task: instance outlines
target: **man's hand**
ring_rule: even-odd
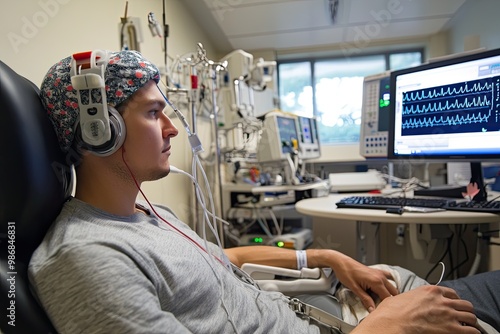
[[[477,319],[473,312],[473,307],[471,303],[460,299],[454,290],[444,287],[426,285],[384,300],[379,305],[376,310],[365,318],[352,333],[357,334],[368,333],[403,333],[407,334],[420,333],[444,334],[448,333],[479,334],[480,332],[477,328]]]
[[[382,300],[388,297],[398,295],[398,290],[388,279],[393,279],[391,274],[389,272],[368,267],[347,256],[341,256],[337,255],[336,263],[332,264],[332,268],[340,282],[358,296],[363,304],[370,313],[375,309],[375,302],[368,292],[374,293]]]

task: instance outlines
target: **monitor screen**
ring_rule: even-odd
[[[281,152],[284,154],[293,152],[294,148],[294,141],[297,141],[298,139],[296,124],[295,120],[293,118],[278,116],[276,117],[277,123],[277,128],[279,135],[280,140],[279,144],[281,147]]]
[[[303,117],[299,117],[299,120],[301,132],[300,140],[301,138],[301,143],[310,144],[313,142],[312,132],[311,119],[309,118]]]
[[[320,142],[317,129],[317,123],[315,118],[311,118],[302,116],[298,116],[299,134],[298,152],[299,158],[304,160],[311,159],[319,158],[321,156],[320,147]]]
[[[277,161],[284,160],[298,149],[299,142],[297,119],[295,116],[286,114],[282,112],[270,112],[264,116],[262,133],[258,143],[257,158],[259,162]]]
[[[500,49],[460,56],[392,72],[390,86],[391,93],[388,155],[389,159],[414,159],[476,161],[500,159]]]

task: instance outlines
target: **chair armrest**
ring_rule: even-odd
[[[328,291],[332,288],[336,281],[335,277],[330,270],[324,270],[320,268],[305,268],[297,270],[270,266],[248,263],[242,265],[241,269],[251,276],[256,282],[262,290],[269,291],[279,291],[286,295],[291,296],[307,293],[316,293]]]

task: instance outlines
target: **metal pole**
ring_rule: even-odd
[[[191,111],[191,125],[193,133],[197,133],[196,101],[197,79],[195,79],[196,72],[195,68],[196,64],[190,64],[190,70],[191,90],[189,95],[188,93],[188,104],[190,101]],[[199,202],[197,196],[194,196],[193,216],[195,218],[193,223],[194,227],[194,230],[198,232],[198,223],[200,218],[199,211]],[[197,190],[195,185],[193,183],[193,190],[195,194]],[[193,156],[192,160],[195,158]]]
[[[223,197],[222,186],[221,167],[220,164],[221,160],[220,151],[220,146],[218,132],[218,118],[217,116],[218,112],[217,108],[216,91],[217,81],[216,83],[217,75],[217,70],[218,64],[211,63],[210,69],[211,73],[210,73],[212,81],[211,84],[212,97],[213,119],[213,123],[215,138],[215,158],[216,174],[218,185],[219,195],[218,212],[218,216],[221,217],[222,215],[222,201]],[[223,248],[225,243],[222,222],[219,222],[219,237],[221,241]]]

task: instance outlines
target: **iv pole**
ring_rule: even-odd
[[[217,91],[217,72],[226,67],[225,63],[214,62],[206,57],[206,51],[201,43],[197,43],[198,49],[198,61],[204,63],[209,69],[209,73],[211,81],[212,105],[212,112],[211,116],[213,125],[215,150],[215,166],[216,182],[218,183],[219,201],[216,209],[218,212],[213,213],[220,217],[222,216],[222,196],[223,198],[222,185],[221,168],[220,164],[221,160],[220,146],[218,132],[218,122],[217,113],[218,115],[216,89]],[[219,222],[218,229],[219,233],[219,237],[222,247],[224,247],[224,230],[221,222]],[[196,116],[193,102],[192,118],[193,125],[196,124]]]
[[[217,113],[218,115],[216,96],[216,88],[217,70],[221,65],[212,62],[210,70],[212,82],[211,86],[212,94],[213,121],[215,139],[215,159],[216,173],[218,185],[219,197],[218,195],[219,201],[218,206],[219,212],[219,216],[222,217],[222,201],[223,193],[221,171],[221,164],[220,166],[221,159],[220,146],[218,132],[218,120]],[[220,238],[223,248],[225,243],[224,236],[224,230],[222,225],[219,221],[219,230]]]
[[[163,0],[163,11],[162,15],[164,32],[163,34],[164,54],[164,61],[166,80],[166,86],[168,87],[169,83],[167,65],[168,60],[167,45],[167,40],[169,33],[169,27],[167,23],[166,22],[166,0]]]

